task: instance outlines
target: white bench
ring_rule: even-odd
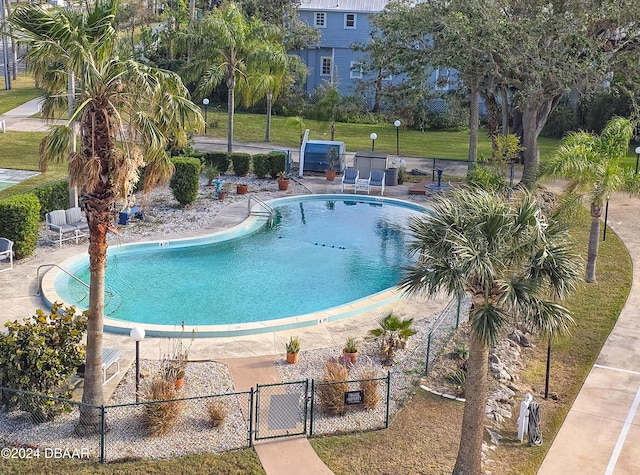
[[[48,233],[51,232],[56,236],[55,240],[62,246],[62,242],[73,238],[78,243],[80,237],[87,236],[89,227],[87,222],[84,219],[80,207],[73,207],[66,210],[54,210],[46,214],[46,223],[47,231],[46,236],[47,240],[52,241]]]
[[[120,364],[119,362],[122,351],[115,349],[103,349],[102,354],[102,362],[103,382],[103,386],[105,385],[112,379],[119,374],[120,370]],[[110,367],[116,364],[116,371],[111,375],[107,379],[107,372]]]

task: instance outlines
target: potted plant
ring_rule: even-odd
[[[358,349],[358,344],[357,340],[353,337],[349,336],[346,341],[346,343],[343,349],[343,354],[345,358],[349,360],[351,364],[355,364],[357,359]]]
[[[228,190],[227,185],[222,185],[221,189],[218,190],[217,194],[218,200],[224,200],[228,192]]]
[[[277,178],[278,188],[281,191],[286,191],[288,188],[290,182],[290,178],[287,172],[282,171],[277,174]]]
[[[243,195],[248,193],[248,184],[244,183],[238,183],[236,186],[237,190],[237,194]]]
[[[182,343],[182,338],[179,338],[173,341],[170,354],[163,358],[162,365],[162,369],[163,375],[166,380],[175,384],[175,389],[181,389],[184,383],[185,373],[188,360],[188,356],[190,345],[187,347]],[[193,332],[191,342],[192,344],[195,337],[195,332]]]
[[[326,171],[326,177],[328,181],[334,181],[336,176],[336,169],[339,163],[339,150],[335,147],[330,147],[327,153],[327,157],[328,163]]]
[[[293,364],[297,363],[298,359],[298,354],[300,350],[300,343],[297,337],[291,336],[289,342],[285,344],[286,348],[287,356],[286,358],[288,363]]]

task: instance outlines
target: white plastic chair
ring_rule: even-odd
[[[5,238],[0,238],[0,261],[8,259],[9,263],[9,267],[5,269],[1,269],[0,272],[6,271],[12,269],[13,269],[13,241]]]
[[[344,192],[345,185],[354,185],[354,194],[356,191],[356,184],[359,177],[359,170],[354,168],[346,168],[342,176],[341,191]]]
[[[380,191],[381,197],[384,193],[385,179],[385,171],[381,170],[371,170],[368,185],[368,195],[370,192],[372,186],[381,187],[381,193]]]

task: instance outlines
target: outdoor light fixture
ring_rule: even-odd
[[[396,155],[399,155],[399,129],[401,125],[401,121],[399,120],[395,120],[394,123],[394,125],[396,129]]]
[[[204,118],[205,122],[204,132],[206,136],[207,130],[207,111],[209,103],[210,102],[208,98],[204,98],[203,101],[205,116]]]
[[[135,357],[136,371],[136,403],[139,402],[139,382],[140,378],[139,357],[139,342],[145,338],[145,329],[139,326],[135,326],[130,331],[130,337],[135,341],[136,345]]]
[[[372,141],[372,151],[376,150],[375,149],[375,141],[377,137],[377,135],[376,133],[372,133],[370,134],[370,138]]]

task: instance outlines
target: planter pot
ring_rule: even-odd
[[[176,379],[175,388],[177,390],[181,389],[183,387],[184,383],[184,377]]]
[[[336,171],[334,170],[326,170],[326,177],[328,181],[334,181],[336,176]]]
[[[218,192],[218,200],[224,200],[227,192],[222,190]]]
[[[357,351],[353,353],[349,353],[344,350],[343,349],[343,354],[345,361],[348,360],[352,365],[356,363],[358,353]]]
[[[237,194],[243,195],[248,193],[248,185],[246,184],[237,184]]]
[[[298,362],[298,353],[287,353],[286,359],[287,363],[292,364],[294,364]]]
[[[290,180],[288,179],[277,179],[278,185],[278,189],[281,191],[286,191],[288,188]]]

